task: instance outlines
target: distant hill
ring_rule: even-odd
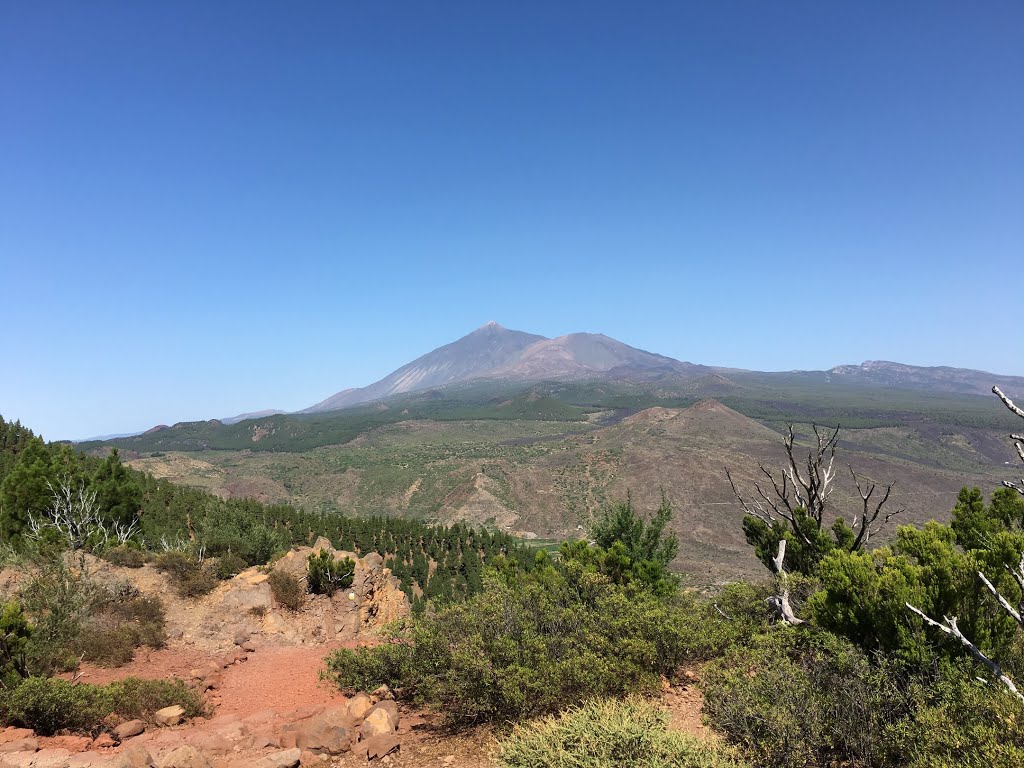
[[[1012,397],[1024,396],[1024,378],[997,374],[976,370],[951,367],[921,367],[886,361],[867,361],[859,365],[846,365],[836,367],[827,372],[836,379],[885,387],[989,395],[993,386],[998,386]]]

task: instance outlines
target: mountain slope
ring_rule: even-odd
[[[518,358],[522,351],[546,337],[507,329],[494,322],[490,322],[454,342],[436,349],[398,369],[384,378],[366,387],[344,390],[302,411],[306,413],[329,411],[392,396],[460,382],[484,376]]]
[[[688,373],[697,371],[703,368],[632,347],[602,334],[576,333],[552,339],[544,339],[526,348],[517,359],[489,374],[494,377],[526,380],[575,378],[613,372],[626,373],[637,373],[655,371]]]

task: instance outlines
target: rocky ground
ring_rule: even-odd
[[[198,601],[177,599],[163,576],[150,567],[125,570],[100,561],[89,562],[92,575],[100,581],[129,581],[145,594],[159,594],[166,604],[170,641],[162,650],[140,649],[130,664],[112,670],[84,663],[73,677],[80,682],[101,684],[128,677],[158,678],[179,677],[190,681],[201,691],[210,716],[186,722],[176,707],[158,712],[153,722],[113,723],[95,738],[71,735],[40,738],[27,729],[0,730],[0,768],[292,768],[296,766],[366,766],[368,762],[400,768],[465,768],[494,765],[495,740],[489,730],[478,728],[454,734],[437,726],[436,716],[397,704],[387,689],[345,696],[321,677],[325,658],[333,649],[375,643],[378,628],[409,611],[403,594],[376,554],[357,560],[356,579],[351,589],[334,597],[309,596],[300,612],[288,611],[274,604],[265,573],[253,569],[243,572]],[[663,699],[674,727],[701,735],[699,691],[692,686],[665,689]],[[331,545],[319,540],[315,548],[296,549],[274,567],[300,573],[310,552]],[[13,575],[0,573],[8,588],[17,580]]]

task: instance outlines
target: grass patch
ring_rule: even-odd
[[[552,766],[579,768],[739,768],[746,765],[724,747],[667,730],[667,714],[645,700],[633,697],[621,701],[612,699],[592,701],[562,714],[515,726],[510,736],[500,745],[499,762],[506,768],[548,768]]]

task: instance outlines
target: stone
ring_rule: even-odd
[[[149,752],[145,747],[139,746],[130,746],[114,758],[109,764],[110,768],[154,768],[154,762]]]
[[[299,724],[295,734],[295,745],[301,750],[334,755],[340,754],[348,750],[352,740],[349,730],[341,725],[330,722],[325,716],[317,716]]]
[[[4,744],[22,739],[35,737],[35,733],[32,729],[24,728],[9,727],[0,731],[0,744]]]
[[[69,750],[57,748],[48,748],[36,752],[31,761],[32,768],[64,768],[72,754]]]
[[[385,684],[383,684],[371,693],[371,697],[375,698],[379,701],[384,700],[394,700],[394,696],[392,690]]]
[[[213,768],[208,759],[201,753],[192,746],[184,745],[176,748],[161,758],[158,763],[158,768]]]
[[[145,731],[145,725],[143,721],[136,719],[121,724],[114,728],[114,736],[121,741],[139,735]]]
[[[373,707],[373,703],[365,693],[358,693],[350,699],[347,706],[349,717],[356,723],[361,722]]]
[[[116,746],[118,742],[112,735],[106,732],[103,732],[94,739],[91,746],[96,749],[110,748]]]
[[[174,705],[155,711],[153,718],[157,725],[168,727],[180,724],[184,718],[185,710],[179,705]]]
[[[366,717],[360,727],[360,734],[363,739],[369,739],[383,735],[389,735],[395,732],[397,724],[392,718],[391,714],[386,709],[374,708]]]
[[[250,653],[256,651],[256,645],[251,640],[247,640],[247,641],[241,644],[242,650]]]
[[[30,737],[23,737],[16,740],[10,741],[0,745],[0,753],[29,752],[36,752],[39,748],[39,741],[34,735]]]
[[[393,734],[382,734],[359,742],[359,749],[362,753],[365,749],[366,759],[373,759],[382,758],[400,748],[400,742],[397,736]]]
[[[293,748],[273,753],[251,763],[246,762],[246,768],[299,768],[301,757],[301,750],[297,748]]]
[[[387,712],[396,730],[399,723],[399,714],[397,704],[392,700],[383,700],[375,705],[374,710],[381,709]]]

